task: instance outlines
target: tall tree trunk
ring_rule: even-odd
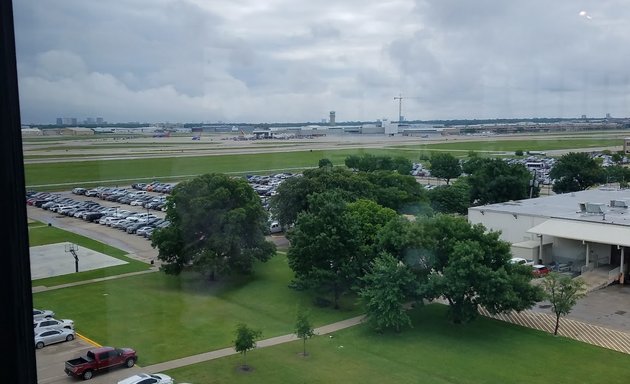
[[[306,342],[306,338],[303,338],[303,356],[306,356],[306,351],[305,346]]]

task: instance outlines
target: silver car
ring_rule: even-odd
[[[67,319],[59,320],[51,318],[47,318],[42,320],[36,321],[34,323],[34,333],[40,333],[44,331],[50,330],[69,329],[74,329],[74,321]]]
[[[53,311],[49,310],[43,310],[33,308],[33,320],[36,321],[42,320],[46,318],[50,318],[54,317],[55,313]]]
[[[47,345],[61,342],[74,340],[75,336],[75,331],[72,329],[61,328],[63,329],[48,330],[35,334],[34,340],[36,349],[40,349]]]

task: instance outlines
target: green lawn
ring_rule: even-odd
[[[59,318],[69,318],[75,321],[77,331],[102,345],[129,346],[137,348],[142,366],[231,346],[236,323],[242,322],[262,330],[264,337],[272,337],[292,332],[298,303],[313,309],[311,320],[318,326],[354,316],[359,313],[353,297],[344,298],[341,310],[312,307],[313,295],[292,290],[286,286],[292,277],[285,255],[279,254],[268,262],[257,264],[254,275],[237,279],[229,283],[208,281],[194,273],[186,273],[180,276],[168,276],[160,272],[122,278],[97,283],[33,294],[35,307],[54,309]]]
[[[506,151],[513,152],[518,150],[527,151],[569,150],[574,149],[623,146],[623,139],[598,139],[590,138],[583,138],[565,139],[555,138],[547,140],[535,139],[512,140],[480,141],[463,140],[459,141],[455,140],[447,143],[440,143],[415,146],[402,146],[397,148],[409,148],[432,149],[463,151]]]
[[[178,382],[205,383],[376,383],[489,383],[627,383],[630,370],[630,356],[537,331],[482,317],[467,326],[453,326],[445,319],[445,306],[437,304],[414,310],[414,328],[397,334],[376,335],[363,325],[334,333],[333,337],[317,336],[307,342],[308,358],[301,357],[302,341],[250,351],[247,362],[255,369],[246,373],[236,370],[242,359],[237,355],[168,371]]]
[[[283,170],[298,171],[317,166],[320,159],[328,158],[335,164],[342,165],[347,155],[368,153],[377,154],[387,154],[395,156],[407,156],[416,160],[418,156],[416,152],[404,150],[361,150],[316,151],[210,156],[112,160],[25,164],[26,183],[28,188],[36,188],[43,185],[55,187],[68,190],[68,184],[85,185],[89,183],[100,185],[118,184],[120,180],[136,181],[156,179],[167,180],[176,180],[212,172],[237,174],[254,173],[275,173]]]
[[[150,268],[148,264],[126,257],[124,251],[86,237],[38,222],[33,222],[28,225],[29,233],[29,246],[35,246],[66,242],[70,242],[78,245],[83,248],[88,248],[125,261],[127,264],[53,277],[33,280],[31,286],[46,286],[48,287],[92,279],[118,275],[131,272],[144,271]]]

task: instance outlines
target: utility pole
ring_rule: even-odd
[[[403,98],[401,94],[398,95],[400,96],[394,97],[394,100],[398,100],[399,106],[399,117],[398,122],[399,124],[402,123],[402,118],[403,120],[402,113],[402,102]]]

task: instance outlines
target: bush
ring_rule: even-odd
[[[523,156],[524,152],[521,150],[517,150],[516,152],[515,150],[515,155],[518,156]]]

